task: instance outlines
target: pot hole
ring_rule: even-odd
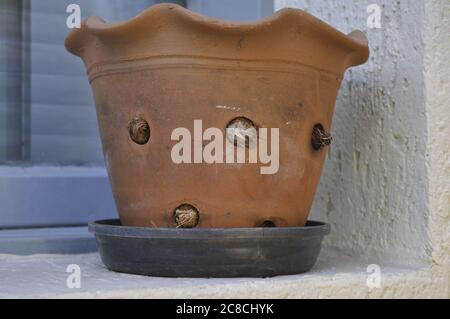
[[[330,133],[326,132],[326,131],[322,125],[323,124],[317,123],[319,124],[314,125],[312,132],[311,139],[311,144],[314,150],[318,151],[331,144],[332,138]]]
[[[143,145],[147,143],[148,143],[150,136],[150,128],[148,122],[141,118],[134,118],[129,124],[128,128],[130,137],[136,144]]]
[[[273,221],[269,220],[266,220],[262,222],[259,227],[269,228],[274,227],[276,227],[276,225]]]
[[[254,148],[257,144],[258,132],[257,127],[252,120],[245,117],[237,117],[229,122],[226,128],[226,134],[228,141],[236,146],[244,146],[248,148]]]
[[[197,208],[192,205],[188,204],[182,204],[176,208],[175,209],[173,213],[173,217],[174,221],[177,224],[176,228],[193,228],[197,226],[199,221],[199,212]]]

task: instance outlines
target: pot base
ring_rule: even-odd
[[[271,228],[250,228],[194,229],[158,228],[130,227],[121,225],[119,219],[91,222],[88,229],[95,235],[102,260],[108,269],[119,272],[153,276],[168,277],[265,277],[303,273],[310,270],[314,265],[320,251],[323,237],[329,233],[331,227],[325,223],[310,221],[303,227]]]

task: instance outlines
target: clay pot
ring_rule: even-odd
[[[325,160],[336,95],[344,72],[349,67],[364,63],[368,58],[368,45],[365,36],[358,31],[345,35],[303,11],[295,9],[282,9],[271,17],[255,23],[236,24],[204,17],[172,4],[155,5],[126,23],[108,24],[97,17],[92,17],[70,33],[66,41],[67,49],[84,60],[94,95],[105,159],[112,188],[122,224],[129,226],[174,227],[210,227],[303,226],[307,219]],[[171,138],[176,128],[185,128],[191,132],[194,140],[194,120],[202,120],[202,129],[217,128],[223,132],[223,147],[233,142],[225,133],[226,127],[279,129],[279,166],[275,173],[261,174],[262,163],[175,163],[171,154],[178,141]],[[232,149],[244,148],[248,151],[252,146],[234,141]],[[203,139],[199,147],[209,144]]]

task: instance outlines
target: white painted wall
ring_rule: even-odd
[[[449,63],[450,41],[450,1],[433,0],[426,2],[424,35],[425,39],[425,61],[424,65],[426,85],[425,89],[428,130],[427,161],[428,170],[430,207],[429,225],[430,241],[433,248],[431,254],[433,264],[444,265],[443,274],[447,281],[447,298],[450,298],[450,68]]]
[[[447,244],[441,256],[448,256],[449,230],[449,186],[450,182],[449,161],[449,81],[448,61],[449,43],[449,1],[407,1],[368,0],[350,1],[342,0],[275,0],[276,9],[287,7],[301,8],[346,33],[358,28],[365,32],[369,40],[371,55],[368,64],[349,70],[346,74],[337,100],[332,132],[334,138],[313,207],[311,218],[331,222],[332,232],[325,243],[352,253],[365,256],[377,263],[384,261],[411,263],[430,261],[434,250],[434,243]],[[367,6],[372,3],[378,3],[382,10],[382,29],[368,29],[367,24]]]

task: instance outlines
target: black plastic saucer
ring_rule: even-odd
[[[150,228],[122,226],[119,219],[93,222],[89,223],[89,230],[95,235],[102,260],[108,269],[119,272],[153,276],[172,277],[267,277],[279,275],[297,274],[309,271],[314,265],[319,254],[323,237],[330,232],[329,224],[313,221],[308,221],[305,227],[272,228],[256,228],[202,229]]]

